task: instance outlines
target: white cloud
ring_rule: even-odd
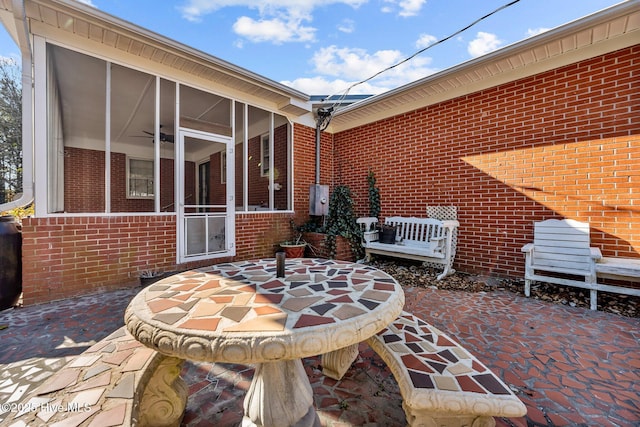
[[[429,46],[437,41],[437,37],[427,34],[421,34],[416,42],[416,47],[419,49],[425,48],[425,47]]]
[[[426,2],[426,0],[401,0],[399,3],[401,10],[399,14],[401,16],[405,16],[405,17],[417,15],[420,11],[422,7]]]
[[[182,12],[184,18],[193,21],[199,21],[205,15],[226,7],[246,7],[258,10],[261,16],[267,16],[272,15],[280,11],[290,11],[294,14],[300,12],[307,14],[317,7],[325,7],[332,4],[345,4],[356,8],[369,0],[186,0],[185,4],[178,9]]]
[[[197,22],[205,15],[226,7],[245,7],[257,11],[258,17],[242,16],[237,19],[233,26],[234,31],[239,35],[253,42],[272,42],[276,44],[287,42],[308,42],[314,40],[317,29],[308,25],[312,20],[312,11],[318,7],[326,7],[332,4],[344,4],[356,8],[369,0],[187,0],[185,4],[179,8],[184,18],[190,21]]]
[[[91,6],[95,8],[97,8],[97,6],[90,0],[77,0],[81,3],[83,3],[87,5]]]
[[[284,42],[300,42],[313,41],[316,29],[312,27],[302,25],[302,20],[297,20],[291,19],[286,21],[279,18],[257,20],[244,16],[239,18],[233,25],[233,29],[235,33],[248,39],[254,42],[261,42],[270,41],[276,44],[280,44]]]
[[[478,32],[476,38],[470,42],[467,49],[469,54],[473,57],[477,57],[483,55],[499,48],[504,42],[501,40],[494,34],[483,32]]]
[[[346,89],[357,82],[354,81],[347,81],[340,79],[330,80],[324,77],[317,76],[312,78],[301,78],[291,81],[282,81],[281,83],[288,86],[308,94],[319,95],[340,95],[344,93]],[[365,94],[370,95],[385,92],[393,87],[383,87],[366,83],[357,86],[350,90],[348,94]]]
[[[380,10],[384,13],[391,13],[397,8],[401,9],[398,13],[399,16],[408,17],[417,15],[425,4],[427,0],[383,0],[390,5],[383,6]]]
[[[355,21],[354,21],[350,19],[345,19],[338,25],[338,30],[345,33],[353,33],[355,30]]]
[[[303,78],[283,83],[308,93],[315,94],[336,94],[344,92],[347,88],[358,82],[368,79],[380,72],[400,62],[405,58],[398,50],[382,50],[370,54],[365,49],[345,48],[340,48],[336,46],[330,46],[319,50],[313,55],[314,72],[321,76],[313,78]],[[416,57],[409,61],[384,72],[368,81],[353,88],[349,93],[360,94],[377,94],[419,79],[437,71],[428,66],[432,59]]]
[[[540,28],[532,29],[528,29],[526,35],[527,33],[527,37],[531,37],[545,32],[549,30],[549,28],[546,28],[542,27]]]

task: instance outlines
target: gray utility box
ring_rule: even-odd
[[[310,199],[309,214],[313,216],[323,216],[328,214],[329,202],[329,189],[328,185],[313,184],[315,185],[310,186]]]

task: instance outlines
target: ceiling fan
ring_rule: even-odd
[[[174,135],[163,133],[161,130],[159,134],[160,138],[160,142],[163,142],[174,143]],[[144,131],[142,132],[154,138],[154,134],[153,132]],[[163,125],[160,125],[160,129],[162,129]]]

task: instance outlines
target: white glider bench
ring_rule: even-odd
[[[640,281],[640,258],[603,257],[599,248],[590,247],[590,229],[589,224],[569,219],[558,220],[552,219],[534,223],[534,242],[525,245],[522,249],[525,254],[525,295],[530,297],[530,289],[532,281],[538,281],[568,286],[578,287],[590,290],[590,306],[591,310],[597,310],[597,292],[602,291],[636,296],[640,296],[640,288],[603,284],[597,278],[604,278],[628,281]]]
[[[436,328],[408,312],[402,312],[400,316],[386,328],[367,340],[368,344],[385,362],[397,380],[403,400],[403,406],[409,426],[488,427],[496,426],[494,417],[523,417],[527,411],[525,406],[503,381],[460,345]]]
[[[65,426],[70,425],[86,427],[123,426],[179,426],[186,406],[187,387],[180,377],[182,360],[165,356],[140,344],[122,327],[72,360],[24,398],[0,425],[12,427],[53,426]]]
[[[379,238],[380,234],[378,230],[379,226],[377,218],[358,218],[357,220],[363,231],[363,246],[365,250],[365,261],[370,261],[373,254],[423,261],[443,267],[443,272],[437,276],[438,281],[454,272],[452,266],[455,255],[454,233],[459,225],[458,220],[440,220],[433,218],[404,217],[394,216],[385,219],[384,225],[397,228],[394,243],[382,243]]]

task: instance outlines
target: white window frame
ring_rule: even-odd
[[[260,166],[261,176],[264,177],[269,176],[271,155],[270,133],[260,135],[260,151],[261,149]],[[267,148],[265,153],[265,142]]]
[[[127,156],[126,161],[126,199],[136,199],[153,200],[155,197],[155,193],[156,189],[155,184],[155,172],[154,165],[155,163],[153,159],[133,157],[131,156]],[[142,161],[151,163],[151,173],[149,176],[152,183],[153,194],[145,196],[137,195],[132,195],[130,186],[131,176],[131,161]]]
[[[220,178],[221,178],[220,182],[221,184],[225,184],[226,183],[227,163],[227,155],[226,151],[224,151],[220,153]]]

